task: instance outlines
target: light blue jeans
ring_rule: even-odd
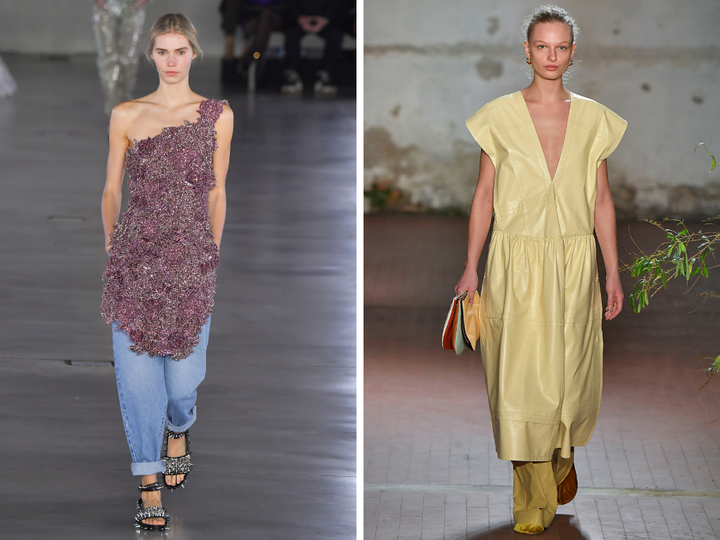
[[[165,471],[161,455],[165,427],[176,433],[184,432],[196,421],[196,406],[197,388],[204,378],[206,369],[206,351],[209,337],[210,317],[201,329],[199,342],[190,356],[180,360],[174,360],[169,356],[151,356],[146,353],[138,354],[128,349],[133,343],[125,332],[117,329],[117,322],[112,324],[113,347],[116,377],[121,413],[132,460],[131,470],[134,476],[157,474]]]

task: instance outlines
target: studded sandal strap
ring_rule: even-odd
[[[183,456],[177,457],[165,457],[161,459],[165,465],[165,471],[164,473],[167,477],[168,475],[187,474],[192,470],[193,466],[190,460],[191,454],[189,453]]]
[[[150,506],[152,507],[143,508],[138,511],[135,517],[136,522],[139,523],[147,519],[156,518],[165,519],[165,525],[169,524],[170,516],[164,506]]]
[[[149,484],[144,486],[142,485],[137,488],[141,492],[152,492],[160,490],[165,486],[163,484],[159,482],[154,482],[156,483]]]

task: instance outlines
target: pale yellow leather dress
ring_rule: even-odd
[[[560,448],[560,457],[570,458],[571,447],[587,445],[598,418],[602,386],[602,303],[598,280],[595,240],[593,234],[598,167],[618,146],[628,123],[610,110],[594,101],[572,93],[567,131],[555,178],[551,178],[537,134],[522,94],[517,92],[489,102],[466,122],[468,129],[495,165],[494,202],[494,225],[481,293],[480,316],[481,321],[480,342],[498,458],[517,461],[550,461],[555,448]]]

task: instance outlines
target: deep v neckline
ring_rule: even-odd
[[[544,168],[547,178],[550,182],[554,182],[562,168],[568,140],[568,136],[573,112],[574,94],[570,91],[570,105],[563,139],[563,143],[561,151],[555,171],[551,176],[547,159],[541,144],[539,136],[522,91],[518,91],[518,96],[522,103],[523,108],[533,132],[536,144],[536,151],[538,151],[545,166]]]

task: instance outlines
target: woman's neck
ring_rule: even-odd
[[[544,79],[535,74],[533,81],[529,86],[522,91],[524,97],[533,101],[549,103],[550,102],[565,101],[570,98],[570,94],[568,90],[563,87],[562,77],[554,80]]]
[[[170,84],[160,81],[158,88],[154,93],[157,103],[169,109],[173,109],[184,105],[195,100],[196,94],[190,89],[188,80],[187,78],[174,84]]]

